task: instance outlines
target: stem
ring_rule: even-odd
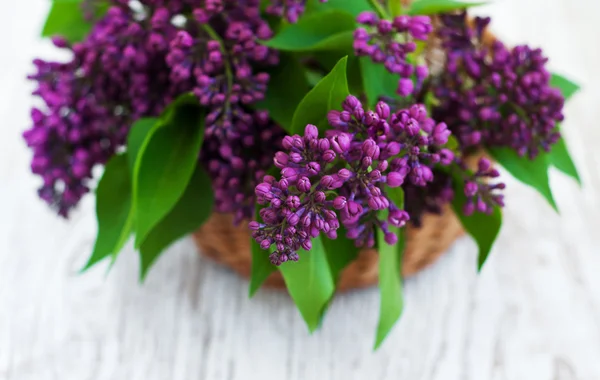
[[[218,41],[220,46],[220,50],[223,56],[223,60],[225,69],[225,73],[227,80],[228,91],[231,91],[233,84],[233,75],[231,66],[229,61],[227,52],[223,41],[220,36],[216,33],[214,29],[207,24],[202,24],[201,26],[204,30],[212,39]],[[226,104],[229,105],[229,98]]]
[[[369,0],[369,2],[376,12],[381,19],[390,19],[390,17],[388,13],[383,7],[381,3],[380,4],[378,0]]]

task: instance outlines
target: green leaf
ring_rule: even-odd
[[[370,107],[374,107],[381,96],[385,96],[393,98],[399,98],[396,93],[399,77],[396,75],[390,73],[386,70],[384,65],[375,63],[368,57],[361,57],[359,58],[363,82],[363,84]]]
[[[561,137],[552,147],[550,152],[547,155],[550,164],[569,176],[576,180],[581,187],[582,183],[576,167],[569,153],[565,140]]]
[[[479,248],[478,261],[478,270],[481,270],[489,255],[500,230],[502,223],[502,215],[500,207],[495,207],[493,213],[488,215],[484,213],[476,212],[469,216],[464,215],[463,209],[467,199],[464,193],[464,180],[459,176],[455,174],[453,179],[454,193],[454,198],[452,204],[453,209],[455,213],[460,220],[463,227],[476,242]]]
[[[549,164],[554,166],[561,171],[575,179],[580,186],[582,183],[579,174],[568,150],[565,140],[561,137],[557,143],[553,145],[551,150],[547,155]],[[578,85],[560,74],[553,73],[550,80],[550,84],[551,86],[560,90],[566,101],[581,88]],[[560,124],[556,127],[560,129]]]
[[[353,48],[353,34],[355,27],[355,21],[353,16],[346,12],[334,9],[330,9],[302,17],[297,23],[291,24],[284,28],[276,35],[272,39],[261,42],[265,45],[279,50],[300,52],[305,51],[334,50],[340,50],[352,52]]]
[[[127,154],[130,173],[133,173],[138,154],[144,142],[151,131],[159,121],[157,118],[143,118],[136,121],[131,128],[128,134],[127,141]]]
[[[131,206],[131,183],[127,163],[127,158],[125,154],[115,155],[107,164],[105,170],[96,190],[96,213],[98,224],[98,233],[92,254],[82,271],[87,270],[100,261],[112,255],[116,256],[127,240],[131,232],[132,219],[130,214]]]
[[[54,0],[44,25],[42,32],[42,37],[48,37],[58,35],[64,37],[70,42],[75,42],[83,40],[91,30],[92,24],[85,19],[82,7],[82,0]],[[96,10],[96,16],[101,16],[108,10],[108,4],[104,3],[98,3]]]
[[[446,144],[445,147],[446,148],[452,151],[455,151],[459,149],[459,144],[457,139],[454,135],[450,135]]]
[[[179,239],[193,232],[201,226],[210,216],[213,210],[214,202],[214,196],[212,191],[210,178],[206,172],[199,166],[197,166],[183,194],[172,209],[151,231],[140,247],[141,270],[140,277],[141,282],[145,279],[149,269],[154,263],[159,256],[166,248]]]
[[[360,94],[364,93],[360,62],[359,57],[352,55],[348,55],[346,73],[349,91],[352,94]],[[336,51],[324,51],[311,54],[309,58],[314,58],[318,63],[319,67],[328,73],[333,69],[340,59],[341,59],[347,55],[342,52]],[[318,80],[312,84],[313,88],[323,77],[322,74]]]
[[[329,110],[336,109],[340,109],[342,103],[349,94],[346,72],[347,57],[340,59],[332,71],[321,80],[302,100],[294,113],[292,121],[291,133],[302,134],[307,124],[314,124],[322,131],[326,130],[328,125],[327,120],[327,114]]]
[[[279,268],[282,274],[291,297],[298,308],[310,331],[313,332],[319,327],[324,311],[335,293],[335,282],[330,270],[325,250],[320,236],[312,240],[312,248],[310,251],[300,250],[298,253],[300,257],[299,262],[289,262],[282,264]]]
[[[483,5],[487,4],[487,2],[472,2],[452,0],[416,0],[411,5],[408,11],[408,15],[427,15],[443,13],[470,8],[471,7]]]
[[[535,189],[545,198],[554,209],[559,212],[550,187],[548,173],[549,165],[546,153],[540,152],[535,160],[531,160],[527,157],[520,157],[513,149],[507,148],[493,148],[488,150],[495,160],[507,170],[513,177]]]
[[[402,0],[390,0],[392,1],[388,1],[388,10],[391,17],[395,17],[403,14],[403,9]]]
[[[387,188],[386,186],[386,192],[388,196],[389,199],[400,209],[404,209],[405,201],[405,195],[404,191],[402,187],[398,187],[394,188],[388,186]]]
[[[377,238],[379,258],[379,279],[380,301],[380,312],[374,349],[378,349],[399,319],[402,313],[404,306],[401,273],[401,266],[405,243],[404,231],[390,225],[390,231],[396,233],[399,239],[396,245],[392,246],[385,242],[383,231],[377,229]]]
[[[142,146],[135,165],[133,183],[134,205],[136,217],[136,247],[140,247],[147,235],[167,214],[175,205],[184,192],[196,166],[204,135],[204,114],[199,107],[188,104],[182,104],[172,110],[172,117],[164,123],[153,129]]]
[[[373,11],[368,0],[329,0],[326,2],[322,2],[319,0],[308,0],[306,6],[306,12],[305,17],[314,13],[322,12],[328,10],[338,10],[346,12],[352,15],[354,18],[364,11]]]
[[[249,297],[252,298],[271,274],[277,270],[277,267],[271,263],[269,258],[270,252],[263,250],[257,242],[251,237],[251,244],[252,260],[250,281],[249,290]]]
[[[553,73],[550,80],[550,86],[556,88],[560,89],[566,101],[573,96],[580,88],[580,86],[561,75]]]
[[[358,257],[360,249],[357,248],[354,241],[346,237],[346,229],[342,226],[337,230],[338,237],[334,240],[326,238],[321,239],[324,246],[331,274],[336,285],[338,283],[341,273],[346,267]]]
[[[361,94],[365,92],[363,82],[363,78],[361,70],[360,57],[353,56],[349,56],[347,64],[347,76],[349,92],[352,94]]]
[[[293,55],[288,53],[280,53],[280,62],[270,73],[270,79],[268,88],[264,100],[256,105],[256,109],[265,109],[269,111],[269,115],[283,127],[288,133],[291,129],[292,118],[296,108],[303,98],[309,92],[309,85],[306,77],[304,74],[304,69]]]
[[[314,87],[319,81],[323,79],[323,74],[317,71],[313,70],[306,70],[305,74],[306,78],[307,81],[310,87]]]

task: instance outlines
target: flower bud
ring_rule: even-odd
[[[346,198],[342,196],[339,196],[334,199],[333,206],[336,210],[341,210],[347,207],[347,200]]]
[[[280,169],[284,168],[288,163],[289,161],[289,157],[286,153],[282,152],[277,152],[275,155],[274,162],[275,166]]]
[[[290,226],[295,226],[299,223],[300,219],[300,217],[295,213],[290,213],[286,218],[287,221]]]
[[[404,182],[405,176],[398,172],[390,172],[387,176],[387,185],[393,188],[401,186]]]
[[[472,197],[476,195],[478,190],[478,185],[475,183],[471,181],[467,181],[464,186],[464,194],[468,197]]]
[[[414,89],[414,85],[412,79],[403,78],[398,81],[398,87],[396,93],[402,97],[407,97],[413,93]]]
[[[304,240],[301,244],[302,248],[307,251],[310,251],[312,247],[312,243],[310,239],[306,239],[308,240]]]
[[[395,245],[398,241],[398,236],[395,234],[391,232],[387,232],[389,233],[385,233],[384,238],[385,242],[390,245]]]
[[[260,244],[261,249],[265,250],[269,249],[272,243],[270,242],[272,241],[265,239],[267,240],[263,240]]]
[[[334,161],[336,157],[336,153],[332,150],[331,149],[327,150],[323,153],[322,158],[325,162],[329,163]]]
[[[345,180],[349,179],[352,175],[352,173],[350,170],[343,168],[345,169],[340,169],[337,173],[340,179]]]
[[[311,185],[310,180],[306,177],[301,177],[298,181],[297,186],[298,190],[305,193],[309,193],[311,189]]]
[[[310,139],[317,139],[318,137],[318,130],[316,126],[311,124],[307,124],[305,128],[305,137],[309,138]]]
[[[347,134],[341,133],[332,137],[330,140],[332,148],[337,154],[345,153],[349,150],[350,146],[350,139]]]

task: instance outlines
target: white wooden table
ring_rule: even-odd
[[[509,179],[504,229],[488,263],[480,275],[475,274],[475,245],[467,238],[461,240],[432,268],[406,282],[406,308],[404,316],[380,351],[371,352],[378,311],[378,298],[376,288],[344,295],[335,301],[321,331],[310,336],[287,296],[263,290],[254,300],[247,299],[247,283],[226,270],[198,257],[189,239],[176,244],[157,264],[143,287],[137,283],[138,262],[131,246],[127,248],[108,277],[104,265],[83,276],[76,274],[90,252],[96,230],[92,198],[88,198],[68,223],[57,219],[34,195],[39,181],[28,172],[30,155],[19,135],[29,124],[32,84],[25,81],[33,56],[57,56],[49,44],[36,38],[48,4],[45,0],[2,0],[0,8],[0,380],[60,380],[110,379],[139,380],[241,379],[332,380],[340,379],[475,380],[600,379],[600,111],[600,48],[597,31],[600,3],[594,0],[505,0],[477,11],[492,15],[495,32],[510,44],[525,42],[543,47],[551,59],[551,68],[571,76],[586,87],[569,104],[564,128],[586,187],[582,190],[560,173],[552,173],[552,183],[562,215],[556,215],[535,192]]]

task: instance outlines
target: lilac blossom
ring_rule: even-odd
[[[274,155],[274,162],[281,175],[280,180],[268,175],[256,188],[257,202],[265,206],[260,212],[262,223],[252,222],[253,236],[263,249],[276,248],[269,258],[276,266],[288,260],[297,260],[299,248],[309,249],[311,239],[323,234],[332,239],[336,238],[339,226],[344,224],[348,238],[355,240],[357,246],[373,247],[374,243],[374,230],[381,227],[388,243],[394,244],[397,238],[390,231],[389,226],[403,227],[409,219],[408,213],[387,194],[390,189],[401,186],[406,182],[422,188],[433,180],[432,165],[447,165],[453,162],[453,154],[442,147],[447,143],[450,133],[443,122],[436,124],[427,114],[423,105],[415,105],[392,114],[387,103],[379,102],[374,111],[366,110],[355,96],[348,96],[342,105],[342,111],[333,110],[328,113],[328,123],[334,128],[327,131],[324,138],[319,136],[317,127],[308,124],[303,135],[286,136],[282,143],[284,150]],[[381,219],[382,211],[386,211],[387,218]]]
[[[398,16],[392,20],[380,19],[374,12],[363,12],[357,18],[357,22],[363,25],[354,31],[354,51],[356,56],[370,57],[373,62],[383,64],[389,72],[400,76],[397,92],[400,96],[405,97],[412,95],[420,88],[424,80],[428,75],[428,68],[424,63],[415,67],[413,62],[409,62],[408,55],[415,52],[417,48],[416,41],[425,41],[433,29],[430,18],[426,16]],[[417,86],[413,82],[413,75],[417,80]]]
[[[105,163],[125,141],[130,125],[139,117],[158,115],[181,89],[169,82],[165,60],[167,45],[163,42],[176,32],[169,23],[146,30],[128,13],[114,6],[102,20],[97,23],[85,41],[71,45],[59,36],[53,39],[56,46],[72,51],[73,59],[67,63],[47,62],[40,59],[33,61],[38,71],[29,78],[37,82],[37,88],[34,93],[43,100],[43,106],[32,110],[33,127],[23,134],[28,145],[33,150],[32,171],[42,177],[43,185],[39,190],[40,197],[48,203],[61,215],[65,217],[87,191],[94,165]]]
[[[255,103],[263,99],[269,77],[263,69],[278,63],[277,53],[256,41],[271,38],[272,32],[260,15],[258,0],[235,1],[209,0],[200,3],[190,0],[145,0],[141,2],[142,9],[133,9],[126,0],[112,0],[113,5],[82,42],[71,45],[59,37],[54,38],[55,45],[73,52],[73,59],[65,63],[36,61],[37,73],[29,77],[39,84],[35,94],[42,98],[44,105],[32,111],[33,128],[24,133],[25,141],[33,149],[32,171],[42,177],[43,185],[39,191],[40,197],[52,205],[61,215],[66,216],[88,190],[93,166],[106,162],[124,143],[130,127],[139,117],[158,116],[172,100],[184,93],[193,92],[208,111],[206,119],[206,150],[220,153],[213,158],[220,163],[219,172],[212,171],[219,209],[246,216],[253,214],[248,209],[257,177],[263,175],[265,160],[257,155],[251,160],[247,155],[255,148],[264,133],[274,150],[279,131],[263,112],[252,110]],[[232,203],[226,197],[243,198],[230,185],[235,177],[240,183],[239,191],[245,191],[243,203]],[[184,21],[176,25],[171,21],[175,15],[180,16],[185,9]],[[96,4],[91,0],[83,5],[92,12]],[[237,164],[241,156],[245,167],[241,170]],[[226,147],[231,147],[231,155],[224,155]],[[267,158],[272,152],[267,149],[264,153]]]
[[[487,45],[483,43],[484,33],[490,19],[476,19],[473,27],[468,27],[464,13],[459,15],[449,15],[441,18],[443,25],[439,32],[447,57],[445,70],[434,83],[433,92],[441,104],[433,111],[434,117],[446,121],[464,148],[481,145],[497,147],[510,147],[520,155],[533,159],[542,151],[549,151],[551,147],[560,137],[558,123],[564,119],[562,111],[564,99],[559,90],[550,86],[550,74],[546,68],[547,59],[540,49],[533,49],[527,46],[517,46],[509,50],[499,40]]]
[[[268,4],[266,9],[267,13],[277,16],[284,16],[288,22],[292,23],[296,23],[301,15],[305,12],[306,4],[306,0],[270,0]],[[322,3],[324,3],[328,0],[318,0]]]
[[[215,196],[215,211],[225,213],[233,213],[235,225],[244,219],[250,219],[254,216],[256,201],[254,190],[255,186],[261,182],[267,171],[273,165],[273,156],[281,147],[281,141],[284,135],[284,131],[270,120],[266,111],[257,111],[252,114],[251,130],[240,139],[236,139],[227,144],[223,144],[220,140],[213,138],[206,139],[202,152],[202,161],[208,169],[211,178]]]
[[[260,16],[258,1],[251,1],[243,6],[232,6],[224,2],[214,15],[205,8],[198,8],[193,11],[194,18],[190,22],[193,26],[179,32],[171,42],[167,62],[171,70],[171,81],[186,86],[191,83],[193,93],[199,98],[201,105],[209,107],[210,111],[206,120],[206,133],[208,137],[214,136],[226,143],[252,132],[252,113],[248,111],[248,107],[264,99],[269,77],[265,71],[255,71],[255,67],[266,67],[278,64],[278,55],[274,50],[259,44],[258,40],[269,39],[273,34],[269,26]]]
[[[505,189],[505,183],[489,183],[489,179],[494,179],[500,176],[498,170],[494,169],[489,159],[485,158],[481,158],[478,163],[477,171],[466,179],[464,185],[464,194],[468,198],[463,208],[463,213],[468,216],[473,214],[475,211],[483,213],[491,214],[496,206],[504,207],[503,195],[499,191]]]

